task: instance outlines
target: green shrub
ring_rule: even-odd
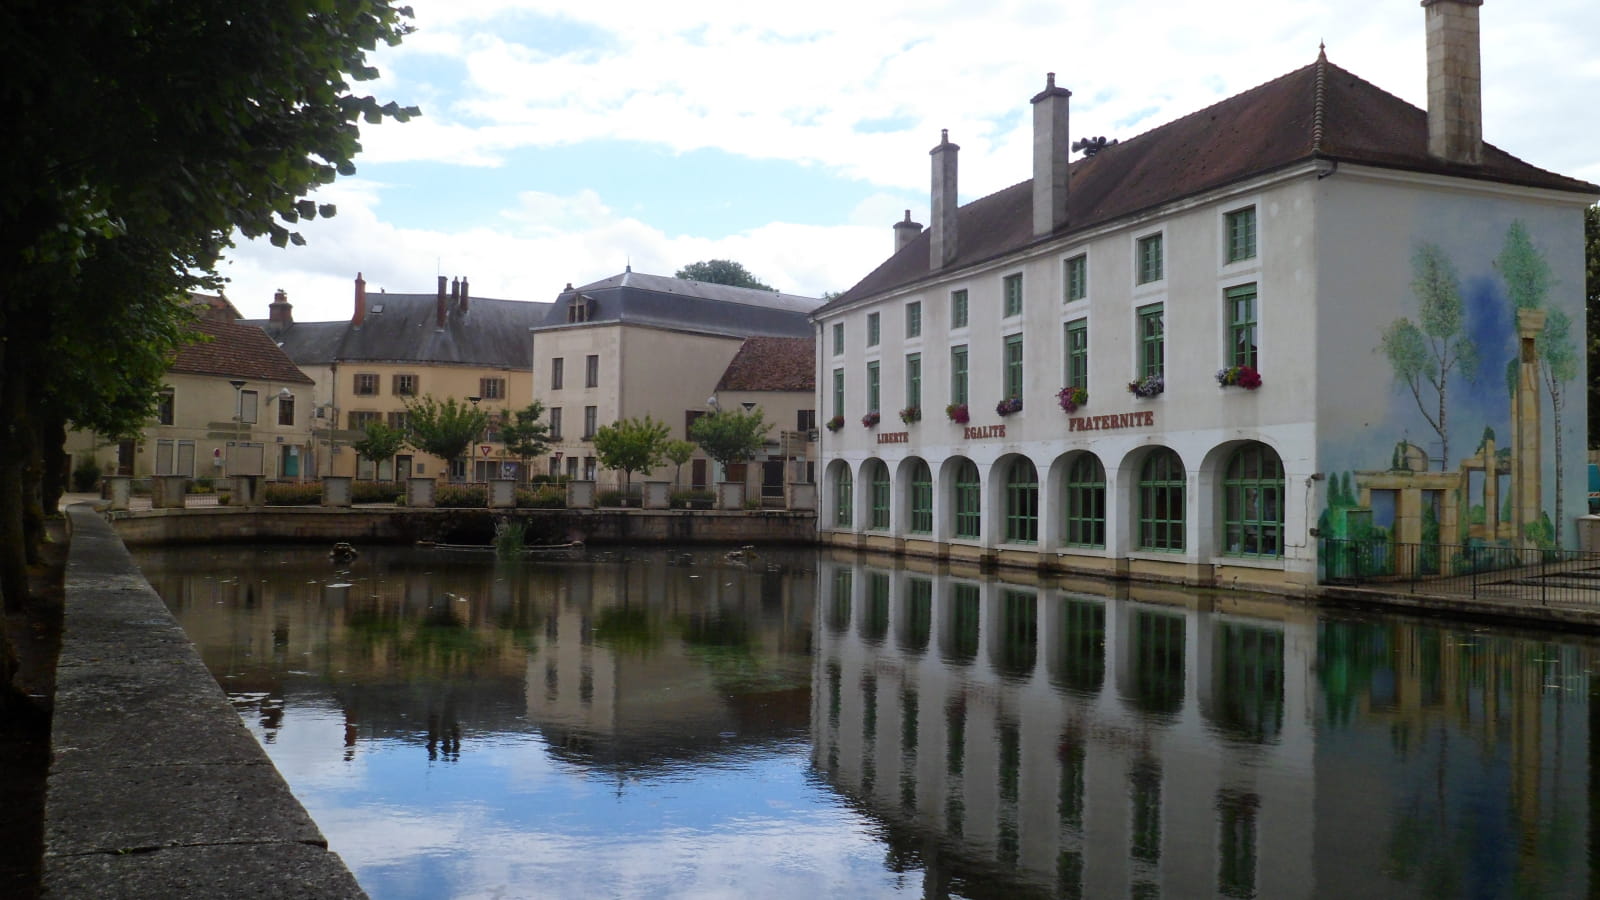
[[[72,472],[72,481],[74,492],[89,492],[94,490],[101,475],[101,470],[97,461],[89,456],[84,456]]]
[[[391,482],[373,481],[354,481],[351,488],[352,502],[357,503],[398,503],[404,496],[405,490],[403,486]]]
[[[670,498],[670,503],[673,508],[710,508],[714,499],[713,492],[706,490],[674,491]]]
[[[536,490],[520,489],[515,492],[517,508],[532,508],[561,509],[566,507],[566,497],[564,489],[557,487],[542,487]]]
[[[758,510],[764,508],[763,499],[759,497],[748,497],[743,505],[746,510]]]
[[[218,492],[217,499],[217,504],[224,506],[229,505],[231,501],[231,493],[225,492]]]
[[[597,493],[597,505],[601,507],[623,507],[627,505],[623,493],[619,490],[606,490]]]
[[[320,505],[322,496],[322,486],[320,482],[309,482],[305,483],[268,483],[263,487],[262,500],[264,505],[281,506]]]
[[[197,478],[188,482],[186,486],[186,493],[202,495],[213,493],[214,489],[214,485],[211,478]]]
[[[436,487],[435,506],[442,508],[487,508],[487,488],[482,485],[468,485],[449,484]]]

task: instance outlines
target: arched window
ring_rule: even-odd
[[[1007,468],[1005,487],[1005,514],[1006,518],[1005,539],[1008,543],[1038,543],[1038,508],[1039,504],[1037,470],[1031,461],[1024,457],[1016,457]]]
[[[867,477],[869,481],[870,517],[869,530],[887,531],[890,526],[891,485],[887,468],[883,461],[873,460],[867,464]]]
[[[847,465],[840,464],[836,469],[834,489],[835,499],[835,525],[840,528],[852,528],[853,492],[853,485],[851,473]]]
[[[1274,450],[1262,443],[1252,442],[1239,447],[1229,458],[1226,464],[1223,485],[1224,554],[1231,556],[1278,558],[1282,556],[1284,474],[1281,460]]]
[[[955,518],[955,537],[965,539],[978,539],[981,534],[981,488],[977,466],[972,460],[963,459],[957,466],[953,485]]]
[[[1093,453],[1079,453],[1069,466],[1064,487],[1064,542],[1071,546],[1103,548],[1105,544],[1105,524],[1106,490],[1104,466]]]
[[[1158,448],[1147,456],[1140,467],[1138,489],[1139,549],[1180,552],[1185,549],[1185,510],[1186,478],[1182,462],[1174,451],[1166,448]]]
[[[914,534],[930,534],[933,529],[933,488],[931,471],[926,461],[919,459],[914,462],[911,473],[911,497],[909,531]]]

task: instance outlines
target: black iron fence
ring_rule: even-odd
[[[1454,545],[1398,542],[1386,540],[1350,540],[1321,538],[1319,562],[1323,584],[1377,587],[1410,593],[1465,595],[1473,598],[1548,605],[1600,605],[1600,552],[1482,545]]]

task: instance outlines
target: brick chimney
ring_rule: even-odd
[[[897,253],[910,243],[921,233],[922,225],[911,220],[910,209],[906,209],[904,220],[898,222],[893,226],[894,238],[894,252]]]
[[[273,301],[269,306],[269,320],[272,324],[283,325],[293,325],[292,312],[292,304],[288,301],[286,291],[280,288],[275,292]]]
[[[444,331],[447,321],[447,276],[439,275],[437,281],[436,314],[436,328]]]
[[[931,150],[932,164],[930,268],[934,270],[941,269],[954,261],[957,255],[957,158],[960,146],[948,142],[948,129],[941,129],[941,144]]]
[[[464,314],[469,310],[469,284],[467,276],[462,276],[460,284],[459,311]]]
[[[1055,72],[1048,73],[1045,89],[1032,98],[1033,114],[1033,177],[1032,182],[1033,232],[1036,237],[1050,234],[1066,224],[1068,206],[1069,126],[1069,103],[1071,92],[1055,85]]]
[[[1465,165],[1477,165],[1482,163],[1482,120],[1479,12],[1483,0],[1422,0],[1426,21],[1429,154],[1442,160]]]
[[[366,294],[366,283],[359,271],[355,280],[354,311],[351,324],[358,327],[363,324],[367,309]]]

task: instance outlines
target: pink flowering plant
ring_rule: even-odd
[[[910,424],[920,421],[922,414],[920,406],[909,406],[899,411],[899,417],[903,423]]]
[[[1164,392],[1164,377],[1160,375],[1150,375],[1143,378],[1134,380],[1128,384],[1128,391],[1138,398],[1149,398],[1157,396]]]
[[[1058,402],[1062,410],[1068,414],[1076,412],[1079,408],[1087,403],[1087,393],[1084,388],[1075,386],[1068,386],[1061,389],[1057,394]]]
[[[967,424],[970,420],[970,415],[968,405],[964,403],[954,403],[947,405],[945,410],[948,418],[953,422],[959,424]]]
[[[841,415],[835,415],[827,421],[825,427],[831,432],[836,432],[842,429],[844,425],[844,417]]]
[[[1022,410],[1022,402],[1020,398],[1015,397],[1011,397],[1001,400],[996,406],[996,413],[1001,416],[1008,416]]]
[[[1254,367],[1242,365],[1229,367],[1218,370],[1215,376],[1220,387],[1236,386],[1251,390],[1261,387],[1262,379],[1260,374]]]
[[[881,417],[878,411],[874,410],[865,414],[861,420],[863,427],[869,428],[873,428],[881,421]]]

